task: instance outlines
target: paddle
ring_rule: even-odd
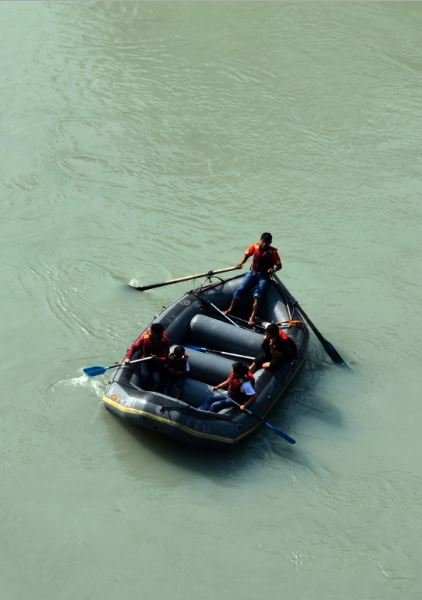
[[[334,363],[340,364],[349,368],[351,367],[343,359],[331,343],[323,337],[323,336],[319,331],[298,302],[290,293],[278,277],[274,275],[274,280],[276,281],[280,288],[284,293],[291,301],[293,306],[296,306],[298,310],[303,317],[305,319],[317,338],[319,340],[327,354],[328,354]]]
[[[237,265],[233,267],[213,270],[203,273],[186,276],[158,283],[148,285],[144,286],[135,286],[130,283],[128,285],[139,291],[143,291],[177,283],[191,280],[202,277],[206,277],[210,278],[215,275],[221,273],[227,272],[238,269]]]
[[[244,408],[243,411],[250,415],[254,417],[264,425],[268,428],[291,444],[295,444],[297,442],[293,438],[270,423],[261,418],[251,411],[251,410]],[[241,407],[238,403],[231,399],[239,408]]]
[[[201,352],[218,354],[221,355],[225,355],[234,357],[247,359],[254,360],[254,357],[250,356],[247,356],[230,352],[228,352],[217,350],[209,349],[205,347],[201,347],[192,345],[186,345],[186,349],[187,348]]]
[[[153,357],[147,357],[139,359],[125,363],[116,363],[112,365],[104,367],[102,366],[95,366],[83,368],[83,372],[90,377],[94,377],[100,375],[104,373],[110,369],[128,365],[151,359]]]

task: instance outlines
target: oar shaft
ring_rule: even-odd
[[[112,365],[104,367],[105,366],[95,366],[83,368],[83,372],[90,377],[94,377],[103,374],[107,371],[114,368],[122,367],[143,361],[149,360],[153,357],[144,357],[146,358],[137,359],[133,361],[127,363],[123,362],[116,363]]]
[[[187,345],[186,348],[197,351],[207,353],[218,354],[230,356],[238,358],[242,358],[250,360],[254,360],[256,358],[255,357],[243,355],[235,353],[230,352],[211,349],[205,348],[207,347],[202,347],[191,345]]]
[[[208,300],[209,304],[221,315],[229,322],[236,327],[239,328],[239,325],[232,320],[231,318],[218,308],[215,304]]]
[[[255,418],[268,428],[277,434],[291,444],[295,444],[297,440],[295,440],[287,434],[272,424],[266,421],[247,408],[241,409],[239,404],[236,402],[234,403],[244,412]]]
[[[211,301],[203,297],[203,296],[200,292],[196,292],[195,294],[197,298],[205,304],[212,307],[213,309],[225,319],[237,328],[239,328],[239,325],[229,317]]]
[[[222,351],[214,351],[216,352],[217,352],[224,355],[231,356],[239,358],[242,358],[250,360],[255,360],[255,357],[244,355],[228,352]],[[211,352],[215,352],[213,351],[211,351]]]
[[[145,361],[152,359],[152,356],[142,358],[133,360],[134,361],[116,363],[106,368],[109,369],[116,368],[116,367],[129,365]]]
[[[134,360],[127,363],[120,363],[123,364],[134,364],[143,361],[150,360],[154,357],[150,356],[147,356],[149,357],[146,357]]]
[[[274,280],[286,297],[291,302],[293,307],[296,307],[298,311],[306,321],[313,332],[333,362],[343,365],[350,368],[346,361],[343,359],[331,343],[327,340],[324,337],[311,320],[299,303],[290,293],[278,277],[275,275]]]
[[[144,286],[131,286],[135,289],[139,291],[144,291],[164,286],[182,282],[203,277],[211,277],[214,275],[222,273],[231,271],[237,269],[237,265],[232,267],[219,269],[215,270],[211,270],[207,272],[185,276],[162,282],[152,284]]]

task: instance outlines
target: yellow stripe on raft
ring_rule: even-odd
[[[250,433],[251,430],[246,431],[236,438],[229,438],[212,434],[208,434],[200,432],[160,416],[149,413],[140,409],[125,406],[105,395],[103,395],[102,399],[105,404],[107,404],[124,413],[144,416],[145,417],[153,421],[157,421],[186,432],[193,436],[213,440],[231,444],[235,443]],[[256,427],[252,428],[256,430]]]

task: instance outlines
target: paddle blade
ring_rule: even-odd
[[[326,352],[334,363],[350,368],[346,361],[342,358],[335,348],[321,333],[316,327],[309,317],[298,303],[296,301],[296,305],[299,311],[308,324],[323,347]]]
[[[83,368],[83,372],[89,377],[94,377],[102,374],[106,372],[110,367],[94,366],[90,367]]]
[[[295,444],[297,442],[294,439],[284,432],[277,428],[275,426],[268,422],[264,422],[264,425],[275,433],[277,434],[289,443],[291,444]]]
[[[346,362],[340,355],[334,347],[329,341],[324,338],[320,339],[322,345],[323,345],[324,349],[330,357],[333,362],[337,364],[341,364],[348,367],[348,365]]]
[[[186,348],[197,351],[202,352],[207,352],[207,348],[203,347],[201,347],[193,345],[186,345]]]

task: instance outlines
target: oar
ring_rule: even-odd
[[[276,281],[280,288],[291,301],[293,305],[297,307],[298,310],[303,317],[305,319],[317,338],[320,342],[325,350],[332,360],[334,362],[350,368],[346,361],[343,359],[331,343],[323,337],[323,336],[319,331],[298,302],[290,293],[278,277],[274,277],[275,282]]]
[[[302,325],[302,321],[298,320],[289,320],[276,322],[274,323],[281,328],[298,327]],[[254,327],[258,329],[265,330],[270,323],[269,321],[264,321],[258,318],[255,319],[259,322],[254,324]],[[248,323],[248,320],[235,316],[231,317],[236,320],[244,323]]]
[[[83,368],[83,372],[90,377],[94,377],[100,375],[104,373],[108,370],[113,368],[117,368],[117,367],[129,365],[143,361],[149,360],[153,357],[147,357],[139,359],[125,363],[116,363],[112,365],[104,367],[105,366],[95,366]]]
[[[232,319],[241,323],[249,324],[247,320],[237,316],[233,315],[232,314]],[[261,321],[258,323],[254,323],[253,328],[255,329],[264,330],[265,328]],[[250,327],[247,328],[250,329]]]
[[[204,298],[200,292],[194,292],[195,296],[206,305],[211,307],[226,320],[239,329],[239,325],[236,323],[227,315],[212,302],[208,299]]]
[[[148,285],[144,286],[135,286],[129,283],[129,285],[138,291],[144,291],[160,287],[177,283],[191,280],[202,277],[211,277],[217,274],[227,272],[235,270],[239,267],[236,266],[226,268],[213,270],[203,273],[186,276],[174,279]]]
[[[233,357],[254,360],[255,357],[238,354],[230,352],[223,351],[210,349],[203,347],[192,345],[186,345],[186,349],[187,348],[201,352],[208,353],[212,353],[222,355],[232,356]]]
[[[264,425],[268,428],[291,444],[295,444],[297,440],[295,440],[287,434],[279,429],[269,422],[264,420],[248,409],[244,408],[243,411],[250,415],[254,417]],[[239,404],[231,399],[235,404],[241,408]]]

